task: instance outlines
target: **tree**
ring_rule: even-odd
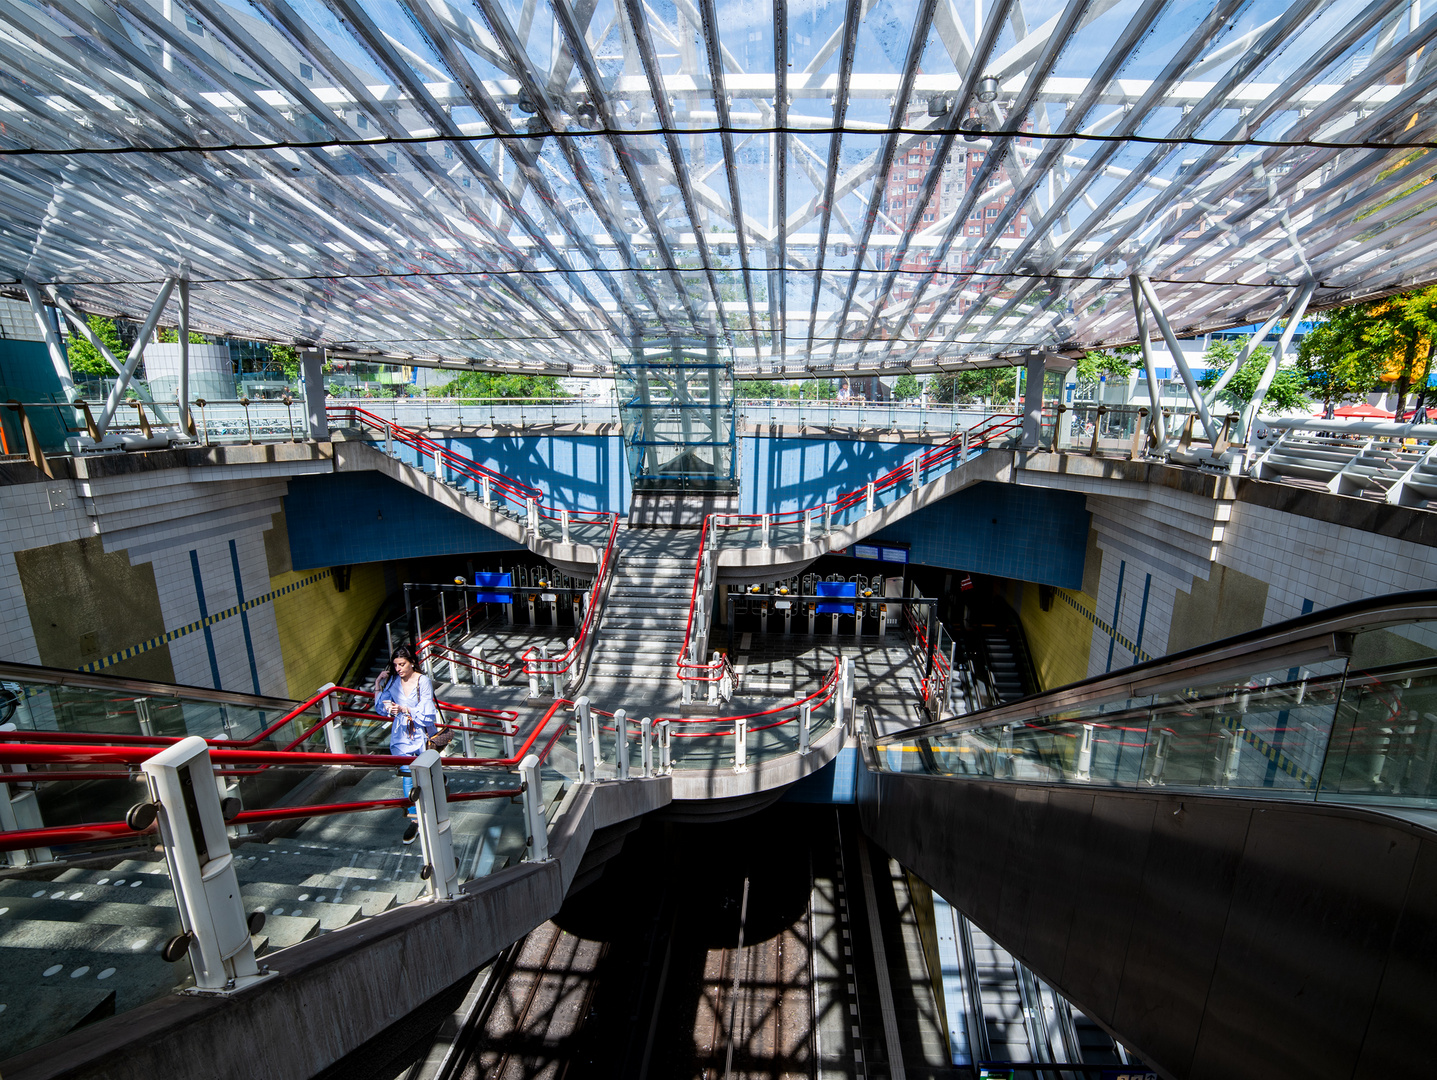
[[[1365,339],[1368,317],[1360,304],[1331,309],[1304,338],[1298,349],[1297,367],[1306,374],[1309,386],[1322,399],[1325,415],[1330,416],[1334,407],[1345,399],[1364,396],[1379,385],[1384,359]]]
[[[740,380],[735,382],[735,397],[743,399],[768,399],[785,397],[784,384],[766,380]]]
[[[162,328],[157,335],[159,343],[178,343],[178,328]],[[208,344],[208,340],[204,335],[194,331],[189,331],[189,338],[190,344]]]
[[[559,378],[551,376],[536,376],[497,372],[469,371],[435,389],[434,396],[453,398],[555,398],[565,396],[561,388]]]
[[[1137,364],[1141,351],[1138,346],[1128,345],[1109,350],[1091,350],[1086,352],[1077,361],[1075,368],[1076,381],[1081,384],[1095,384],[1100,382],[1103,375],[1121,377],[1125,380]]]
[[[113,369],[101,353],[82,336],[72,333],[68,338],[67,353],[72,373],[102,376],[113,375]],[[93,314],[87,317],[88,326],[98,339],[103,342],[113,356],[122,362],[126,351],[113,319]]]
[[[269,356],[271,363],[281,368],[287,381],[292,384],[297,384],[300,378],[300,362],[297,351],[293,346],[275,343],[269,346]]]
[[[910,400],[918,397],[922,391],[921,387],[917,379],[911,371],[905,371],[897,379],[893,387],[892,394],[896,400]]]
[[[1271,356],[1271,350],[1265,346],[1256,348],[1224,388],[1218,399],[1239,412],[1252,400]],[[1307,377],[1303,371],[1290,365],[1278,368],[1264,400],[1267,404],[1282,409],[1305,408],[1311,404],[1306,391]],[[1199,380],[1200,388],[1207,390],[1214,386],[1224,370],[1236,361],[1248,339],[1237,341],[1218,339],[1203,356],[1209,368]]]
[[[1425,390],[1437,348],[1437,286],[1431,286],[1418,292],[1390,297],[1363,306],[1369,320],[1362,337],[1385,362],[1381,375],[1382,381],[1395,383],[1396,402],[1395,411],[1399,417],[1403,414],[1407,392],[1415,385]]]
[[[997,399],[1013,400],[1016,384],[1015,369],[1006,367],[976,369],[935,376],[929,380],[928,389],[933,402],[954,404],[978,400],[987,405]]]

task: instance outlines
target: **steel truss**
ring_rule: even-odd
[[[821,8],[778,0],[324,0],[324,6],[279,0],[0,0],[0,278],[10,294],[143,319],[160,292],[160,321],[173,325],[183,280],[195,329],[325,347],[337,354],[535,373],[611,374],[614,351],[670,336],[716,338],[732,349],[739,378],[947,370],[1004,362],[1033,348],[1068,350],[1139,340],[1138,292],[1168,335],[1250,324],[1437,279],[1437,198],[1433,198],[1437,13],[1413,0],[1218,0],[1206,7],[1156,0],[1072,0],[1034,25],[1035,1],[851,0]],[[909,200],[888,204],[899,179]]]

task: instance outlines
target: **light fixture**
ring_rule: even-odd
[[[989,76],[980,80],[976,93],[977,99],[984,103],[990,103],[997,99],[999,91],[999,83],[996,78]]]
[[[976,117],[968,117],[959,124],[959,129],[963,134],[964,141],[972,143],[979,140],[982,136],[982,121]]]

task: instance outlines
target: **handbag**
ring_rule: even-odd
[[[440,730],[434,735],[429,737],[426,742],[426,748],[437,750],[442,750],[447,747],[453,738],[453,732],[446,730]]]

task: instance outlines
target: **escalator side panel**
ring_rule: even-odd
[[[1351,1077],[1365,1045],[1375,1061],[1400,1064],[1389,1075],[1427,1075],[1437,1026],[1415,1006],[1437,994],[1437,968],[1418,969],[1406,955],[1394,956],[1394,932],[1399,926],[1427,957],[1435,947],[1418,920],[1432,918],[1433,892],[1408,891],[1412,867],[1420,858],[1428,878],[1436,878],[1437,835],[1411,823],[1356,808],[1317,804],[1275,806],[1269,801],[1148,791],[1090,791],[1091,801],[1051,786],[1046,816],[1036,817],[1027,794],[1039,785],[972,779],[866,772],[859,778],[862,825],[873,839],[1086,1013],[1168,1077],[1249,1076]],[[1012,927],[995,874],[1029,874],[1020,948],[999,928]],[[1377,1007],[1402,993],[1410,1025],[1367,1025]],[[1066,907],[1073,911],[1068,933],[1034,926],[1061,917]]]
[[[1433,971],[1437,971],[1437,845],[1422,844],[1407,892],[1405,907],[1398,917],[1390,954],[1373,1007],[1359,1062],[1353,1074],[1357,1080],[1371,1080],[1400,1075],[1409,1070],[1415,1075],[1437,1075],[1437,1026],[1431,1013]],[[1413,1047],[1415,1033],[1425,1033],[1425,1057],[1414,1064],[1406,1055]]]
[[[1224,1045],[1255,1051],[1284,1075],[1311,1075],[1320,1062],[1331,1060],[1355,1066],[1365,1030],[1353,1020],[1369,1012],[1378,992],[1389,946],[1421,842],[1415,835],[1387,836],[1354,819],[1328,822],[1323,843],[1323,871],[1349,883],[1339,902],[1325,904],[1321,924],[1303,916],[1313,897],[1307,881],[1313,849],[1305,814],[1295,809],[1274,809],[1252,817],[1238,871],[1217,968],[1209,990],[1203,1045],[1192,1066],[1196,1075],[1212,1073],[1210,1062],[1231,1053]],[[1303,972],[1271,959],[1275,956],[1311,956],[1327,949],[1334,930],[1340,939],[1333,967]],[[1314,1036],[1301,1044],[1275,1041],[1270,1036],[1300,1021],[1313,1022]],[[1264,977],[1256,986],[1250,981],[1252,972]]]
[[[1030,902],[1044,876],[1042,841],[1048,827],[1048,792],[1044,789],[1018,791],[1012,806],[1012,824],[1008,836],[1008,846],[995,920],[989,923],[996,939],[1004,942],[1011,951],[1022,953],[1030,922]]]
[[[1113,1016],[1123,976],[1123,965],[1133,920],[1143,901],[1137,888],[1108,889],[1106,883],[1123,881],[1133,868],[1145,864],[1156,804],[1149,800],[1110,799],[1070,790],[1054,790],[1052,798],[1063,805],[1065,812],[1055,816],[1053,843],[1060,849],[1050,870],[1072,888],[1042,890],[1053,906],[1070,905],[1071,917],[1059,979],[1075,999],[1088,1003],[1100,1017]],[[1046,906],[1038,906],[1034,915],[1046,914]]]

